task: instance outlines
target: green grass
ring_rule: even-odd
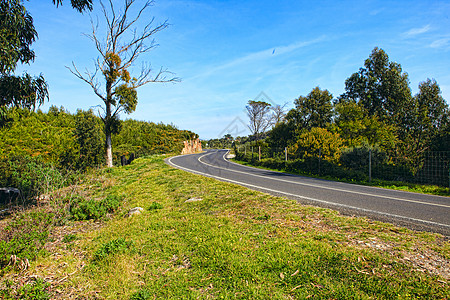
[[[418,184],[395,181],[389,181],[377,179],[374,179],[370,182],[365,181],[349,180],[345,178],[340,178],[329,176],[320,176],[299,171],[297,172],[288,172],[284,170],[276,169],[271,169],[266,167],[260,166],[255,166],[248,162],[241,161],[234,159],[233,161],[240,164],[257,168],[266,170],[270,170],[288,174],[293,174],[310,177],[342,182],[376,187],[384,188],[388,189],[399,190],[418,193],[435,195],[444,196],[450,196],[450,188],[441,186],[431,185]]]
[[[53,250],[64,255],[44,256],[35,261],[28,272],[43,277],[59,271],[49,291],[61,296],[76,295],[80,298],[121,299],[416,299],[449,299],[448,278],[425,271],[418,271],[418,265],[411,257],[423,255],[422,260],[439,258],[443,267],[449,266],[450,249],[448,240],[438,234],[420,233],[363,218],[345,217],[332,210],[300,205],[294,201],[269,195],[174,169],[163,162],[163,155],[136,159],[130,166],[101,171],[80,187],[85,192],[100,198],[104,195],[126,195],[114,218],[99,226],[93,221],[73,221],[72,226],[86,228],[77,233],[69,250],[62,241],[61,248]],[[125,218],[127,210],[138,206],[146,209],[139,215]],[[202,201],[184,203],[191,197],[201,197]],[[3,279],[16,277],[11,273]]]

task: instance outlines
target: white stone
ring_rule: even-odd
[[[138,215],[142,213],[145,210],[141,207],[136,207],[131,209],[130,209],[127,216],[130,217],[134,215]]]
[[[191,198],[185,201],[185,203],[194,202],[201,201],[204,199],[195,197],[193,198]]]

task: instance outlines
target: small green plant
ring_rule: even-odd
[[[140,289],[140,290],[134,293],[130,298],[130,300],[143,300],[152,299],[155,297],[146,289]]]
[[[268,220],[272,217],[270,215],[266,214],[263,215],[255,217],[255,220],[259,220],[264,221]]]
[[[149,210],[155,210],[162,209],[163,207],[160,203],[156,202],[152,202],[148,209]]]
[[[62,241],[62,242],[67,243],[69,243],[73,241],[77,240],[77,238],[76,234],[69,234],[65,235]]]
[[[46,289],[51,285],[38,277],[34,283],[25,285],[18,290],[18,293],[17,298],[19,299],[36,300],[45,300],[50,299],[50,296]]]
[[[122,238],[118,238],[105,243],[94,253],[92,261],[97,262],[102,260],[108,256],[113,254],[126,252],[130,250],[133,244],[133,241],[127,241],[126,239]]]

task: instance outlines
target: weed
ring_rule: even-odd
[[[263,214],[265,215],[258,216],[253,219],[258,220],[264,221],[268,220],[272,217],[271,216],[267,214]]]
[[[114,212],[119,206],[123,198],[119,197],[115,195],[109,195],[104,199],[99,201],[92,199],[87,200],[79,196],[75,198],[70,209],[71,215],[74,220],[78,220],[99,219],[103,217],[108,213]]]
[[[154,297],[154,295],[150,293],[147,289],[140,289],[140,290],[134,293],[130,298],[130,300],[142,300],[153,299]]]
[[[18,295],[19,299],[36,300],[45,300],[50,299],[50,296],[46,289],[51,285],[38,277],[34,283],[25,285],[18,290]]]
[[[162,209],[163,207],[160,203],[156,202],[151,202],[153,203],[149,206],[148,210],[155,210]]]
[[[77,238],[76,234],[67,234],[67,236],[66,234],[62,240],[62,242],[67,243],[69,243],[73,241],[77,240]]]
[[[132,245],[133,245],[133,241],[127,241],[127,240],[123,238],[119,238],[110,241],[104,244],[94,253],[92,261],[97,262],[102,260],[110,255],[114,255],[113,254],[126,252],[131,249]]]

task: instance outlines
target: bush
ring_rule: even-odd
[[[367,172],[369,164],[369,153],[371,150],[371,158],[372,166],[381,165],[386,163],[387,159],[387,154],[378,147],[372,147],[368,145],[364,145],[362,146],[344,149],[339,160],[342,165],[348,168],[355,170],[363,171]]]
[[[22,196],[26,199],[31,199],[41,194],[46,193],[56,188],[59,188],[75,180],[75,176],[68,176],[56,168],[50,163],[45,162],[36,156],[36,158],[24,156],[14,156],[0,161],[0,168],[2,171],[0,174],[0,186],[12,187],[17,188],[22,191]]]
[[[104,199],[99,201],[92,199],[87,200],[79,196],[72,198],[70,212],[74,220],[78,220],[99,219],[103,217],[108,213],[114,212],[119,206],[123,198],[119,197],[115,195],[109,195]]]

